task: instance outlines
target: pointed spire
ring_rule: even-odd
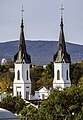
[[[60,33],[59,40],[58,49],[63,51],[64,53],[66,50],[65,40],[63,27],[64,26],[63,23],[63,13],[64,7],[63,9],[63,4],[61,4],[61,9],[60,7],[61,11],[61,20],[60,29]]]
[[[22,7],[22,11],[21,9],[22,14],[21,27],[20,35],[19,46],[19,51],[21,50],[25,50],[24,49],[26,50],[26,47],[24,34],[24,30],[23,19],[23,14],[24,10],[23,9],[23,5]]]
[[[57,62],[61,63],[61,62],[65,61],[66,62],[70,62],[71,60],[70,59],[70,55],[67,53],[66,48],[65,40],[63,26],[64,26],[63,23],[63,11],[64,9],[62,3],[61,5],[61,9],[60,7],[61,11],[61,17],[60,30],[59,40],[58,45],[58,50],[56,54],[54,56],[54,61]]]
[[[18,53],[15,55],[14,60],[16,63],[23,63],[21,62],[25,61],[25,63],[31,63],[31,60],[30,55],[27,54],[26,46],[25,42],[24,31],[23,19],[23,15],[24,9],[23,11],[23,7],[22,5],[22,9],[21,12],[22,10],[22,15],[21,28],[20,37],[19,42]]]

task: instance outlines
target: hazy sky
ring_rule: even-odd
[[[58,40],[60,27],[60,7],[62,2],[64,6],[64,24],[65,40],[68,42],[83,44],[83,0],[0,0],[0,42],[10,41],[19,39],[20,30],[21,16],[21,10],[22,4],[24,7],[24,24],[25,38],[28,39],[35,39],[42,40],[40,39],[53,40]]]

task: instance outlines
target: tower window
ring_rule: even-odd
[[[30,92],[26,91],[26,100],[29,100],[29,93]]]
[[[27,81],[28,79],[28,69],[27,71]]]
[[[58,69],[57,74],[57,80],[60,80],[60,71]]]
[[[30,87],[25,87],[28,88]]]
[[[17,74],[17,80],[20,80],[20,71],[18,69]]]
[[[68,69],[66,72],[66,78],[68,81]]]

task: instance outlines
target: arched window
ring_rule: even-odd
[[[17,80],[20,80],[20,71],[18,69],[17,74]]]
[[[60,80],[60,71],[58,69],[57,74],[57,80]]]
[[[27,71],[27,81],[28,79],[28,69]]]
[[[66,72],[66,78],[68,81],[68,69]]]

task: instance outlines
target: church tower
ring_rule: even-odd
[[[23,98],[23,99],[30,100],[31,92],[31,87],[30,72],[30,68],[31,58],[29,54],[27,54],[26,46],[25,41],[24,32],[23,17],[23,11],[24,11],[22,8],[22,14],[21,29],[19,43],[18,47],[18,51],[16,55],[14,56],[15,70],[15,76],[13,84],[13,92],[14,96],[19,96]]]
[[[70,76],[70,69],[71,59],[69,54],[67,53],[65,40],[63,26],[64,26],[63,23],[63,11],[62,10],[64,10],[63,6],[61,9],[61,18],[60,31],[59,40],[58,45],[58,49],[56,55],[55,53],[53,60],[54,58],[54,76],[53,85],[53,89],[62,89],[68,87],[72,86],[71,85]]]

